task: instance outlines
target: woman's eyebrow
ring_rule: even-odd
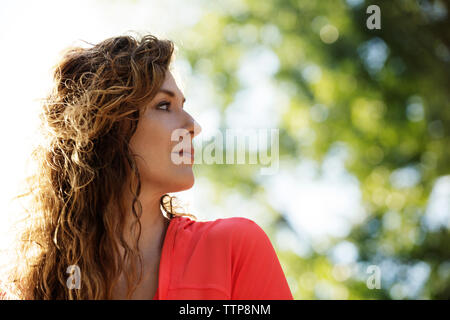
[[[172,91],[165,89],[161,89],[158,91],[163,92],[171,96],[171,97],[175,97],[175,93]],[[183,97],[183,104],[186,100],[185,97]]]

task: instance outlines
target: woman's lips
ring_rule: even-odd
[[[183,149],[179,151],[179,154],[182,155],[183,153],[188,154],[192,154],[193,156],[194,152],[194,150],[192,147],[190,151],[186,151],[186,153]]]
[[[182,150],[177,153],[174,154],[178,154],[181,157],[190,159],[192,161],[189,163],[193,163],[194,161],[194,151],[195,150],[191,149],[191,152],[185,152]]]

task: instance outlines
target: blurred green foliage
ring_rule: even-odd
[[[363,223],[356,225],[345,239],[331,239],[333,244],[345,240],[357,245],[359,253],[358,262],[360,266],[375,264],[383,266],[383,281],[381,290],[369,290],[366,285],[366,278],[350,272],[348,266],[333,265],[326,253],[318,251],[304,258],[289,250],[277,250],[296,300],[321,298],[321,287],[332,288],[334,298],[355,299],[384,299],[401,298],[450,299],[450,235],[447,227],[429,228],[423,218],[435,179],[450,173],[450,79],[449,75],[450,53],[449,1],[398,1],[288,0],[204,1],[207,12],[194,28],[173,36],[183,45],[182,55],[190,62],[194,73],[206,75],[214,87],[216,106],[223,116],[243,85],[238,76],[242,56],[254,49],[271,50],[280,61],[274,78],[279,88],[289,96],[289,107],[280,111],[280,157],[294,161],[308,157],[320,163],[335,142],[343,142],[350,152],[345,167],[358,178],[367,215]],[[262,202],[270,196],[261,185],[257,169],[250,166],[216,165],[202,167],[201,171],[223,194],[232,189]],[[402,283],[415,281],[407,275],[418,265],[430,270],[424,287],[411,295],[402,291],[409,290]],[[381,30],[369,30],[366,26],[366,7],[376,3],[381,9]],[[272,224],[265,226],[272,238],[280,227],[290,227],[283,215],[264,203],[273,215]],[[405,168],[419,177],[417,182],[403,185],[395,182],[392,176]],[[313,132],[315,139],[309,144],[303,143],[304,136],[299,132]]]

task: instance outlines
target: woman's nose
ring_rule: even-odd
[[[202,127],[194,120],[194,127],[193,138],[197,136],[202,131]]]
[[[199,123],[197,123],[193,117],[189,115],[188,114],[189,118],[189,123],[188,127],[187,127],[189,131],[192,136],[192,138],[196,137],[202,130],[202,128]]]

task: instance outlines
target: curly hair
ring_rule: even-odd
[[[139,219],[142,209],[139,199],[141,183],[134,156],[129,147],[129,142],[137,127],[143,104],[155,96],[163,81],[174,55],[174,44],[169,40],[161,40],[152,35],[146,35],[137,39],[132,36],[121,36],[109,38],[88,48],[70,47],[64,51],[60,60],[53,68],[54,87],[46,98],[40,115],[43,140],[32,153],[33,159],[37,161],[36,171],[27,179],[29,190],[18,197],[30,196],[30,202],[27,208],[28,215],[20,231],[16,250],[17,260],[8,278],[10,295],[20,299],[111,299],[114,286],[124,266],[130,266],[132,271],[126,275],[128,285],[127,298],[131,296],[142,276],[142,260],[138,245],[141,228]],[[73,264],[86,271],[81,274],[81,288],[76,291],[67,286],[67,268]],[[174,197],[166,194],[160,198],[161,207],[168,219],[181,215],[187,215],[196,218],[193,214],[175,212]],[[137,233],[136,243],[130,247],[124,238],[125,219],[131,210],[134,217],[132,227]],[[122,196],[124,188],[129,188],[133,196],[131,209],[125,210]],[[124,247],[124,256],[119,255],[119,246]],[[138,264],[141,268],[136,282]]]

